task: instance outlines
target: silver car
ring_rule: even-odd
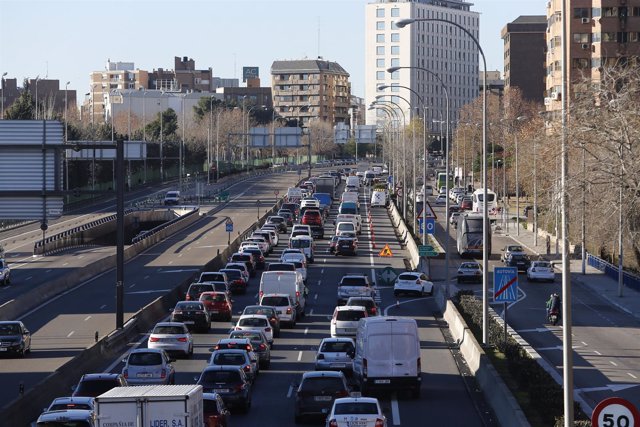
[[[185,357],[189,357],[193,355],[193,337],[184,323],[178,322],[161,322],[156,324],[148,339],[147,347],[150,349],[160,349],[165,351],[170,354],[175,353],[179,353]]]
[[[352,355],[355,348],[354,345],[353,339],[345,337],[337,337],[335,338],[324,338],[321,342],[316,355],[315,370],[320,370],[324,371],[329,370],[352,371]]]
[[[175,383],[175,370],[172,364],[173,360],[167,354],[164,350],[156,349],[140,348],[130,352],[127,358],[123,359],[125,365],[122,371],[123,376],[126,378],[129,385],[137,385],[160,384],[166,385]]]
[[[213,351],[209,359],[208,364],[210,366],[235,366],[243,370],[245,374],[251,382],[255,381],[258,373],[258,365],[251,360],[251,357],[247,351],[243,349],[222,349]]]

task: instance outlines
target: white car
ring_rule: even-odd
[[[148,348],[153,349],[160,349],[170,353],[179,353],[185,357],[189,357],[193,355],[193,339],[191,334],[185,324],[180,322],[161,322],[156,324],[148,339]]]
[[[248,269],[246,264],[239,262],[230,262],[232,263],[227,263],[224,268],[225,269],[231,269],[238,270],[241,272],[242,276],[247,284],[249,283],[250,275],[250,273]]]
[[[352,338],[344,337],[338,337],[336,338],[324,338],[320,344],[316,355],[315,370],[320,370],[322,371],[329,370],[352,371],[352,352],[355,351],[355,345]]]
[[[530,266],[527,270],[527,280],[532,281],[538,280],[543,281],[549,281],[553,282],[555,279],[555,274],[554,269],[552,265],[549,261],[532,261]]]
[[[302,277],[304,282],[307,283],[307,273],[308,275],[307,267],[306,258],[303,253],[299,255],[297,254],[286,254],[281,257],[281,262],[286,262],[295,264],[296,271],[300,273]]]
[[[378,399],[370,397],[359,397],[357,393],[352,393],[353,397],[337,398],[334,402],[331,410],[326,420],[326,427],[350,427],[354,426],[363,427],[387,427],[387,423],[386,418],[381,409]]]
[[[330,324],[330,329],[331,337],[334,338],[340,336],[348,336],[355,337],[360,319],[367,317],[367,309],[362,306],[336,306]]]
[[[292,254],[295,255],[302,254],[304,257],[304,253],[301,249],[297,248],[287,248],[283,250],[281,255],[280,262],[286,262],[285,257]],[[305,255],[305,259],[306,261],[306,257]]]
[[[289,294],[274,293],[272,294],[263,294],[259,303],[261,305],[274,307],[276,308],[277,316],[280,320],[281,323],[286,323],[294,327],[296,322],[296,311],[295,302],[292,301]]]
[[[243,242],[252,242],[258,245],[263,254],[268,254],[271,250],[271,246],[270,241],[268,242],[264,237],[252,236],[248,238]]]
[[[435,204],[438,205],[445,205],[447,200],[447,199],[446,195],[442,194],[438,195],[435,201]]]
[[[234,330],[259,330],[263,331],[270,345],[272,345],[273,341],[273,329],[270,324],[269,319],[264,315],[250,314],[252,315],[242,315],[235,326]]]
[[[433,283],[427,279],[425,274],[418,272],[404,272],[399,275],[394,284],[394,296],[398,296],[401,294],[414,294],[418,296],[423,296],[425,293],[431,295],[433,294]]]
[[[347,232],[352,233],[356,233],[357,231],[356,225],[352,222],[351,221],[347,222],[346,221],[344,222],[340,222],[336,224],[335,235],[337,236],[341,236],[342,234]]]
[[[268,232],[270,236],[272,244],[272,246],[278,246],[279,242],[279,237],[275,227],[271,228],[266,228],[262,227],[261,231],[266,232]]]

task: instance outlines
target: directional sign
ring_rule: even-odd
[[[598,404],[592,413],[591,422],[593,427],[636,427],[640,426],[640,413],[636,407],[631,403],[624,399],[615,397],[605,399]]]
[[[431,218],[427,217],[426,220],[426,226],[427,234],[435,235],[435,218]],[[423,228],[423,224],[424,218],[420,217],[418,219],[419,231],[419,233],[421,236],[424,232]]]
[[[385,244],[384,248],[380,251],[379,256],[382,257],[392,257],[393,255],[393,254],[388,244]]]
[[[433,246],[427,245],[419,245],[418,248],[419,256],[424,256],[433,257],[438,255],[438,253]]]
[[[518,272],[516,267],[495,267],[494,272],[494,302],[513,302],[517,301],[518,289]]]
[[[233,222],[231,219],[227,219],[225,223],[226,232],[231,233],[229,232],[233,232]]]
[[[383,285],[389,285],[395,282],[395,278],[396,279],[398,275],[393,267],[388,266],[383,269],[379,276]]]

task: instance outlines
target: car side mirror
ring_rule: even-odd
[[[126,363],[127,363],[127,358],[123,358],[121,361],[121,362]]]
[[[29,335],[30,333],[31,332],[27,329],[25,329],[24,332],[24,334]]]
[[[194,376],[193,379],[193,380],[197,382],[199,379],[199,377],[198,376]]]

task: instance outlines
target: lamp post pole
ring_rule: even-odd
[[[68,130],[67,120],[68,98],[68,86],[71,82],[69,80],[65,85],[65,97],[64,118],[65,128],[64,137],[65,143],[68,142],[68,134],[67,136]],[[65,149],[65,164],[66,162],[65,172],[66,176],[65,177],[66,190],[69,191],[69,164],[68,157]]]
[[[179,147],[179,185],[180,191],[183,191],[183,162],[185,135],[185,129],[186,125],[185,116],[185,104],[186,92],[182,97],[182,138]]]
[[[35,112],[36,120],[40,119],[39,118],[38,96],[38,89],[39,75],[38,75],[35,80],[35,107],[36,111]]]
[[[3,72],[2,74],[1,85],[2,94],[1,101],[1,119],[4,119],[4,89],[5,77],[8,73],[7,72]]]
[[[213,112],[212,108],[213,96],[210,96],[210,112],[208,132],[207,139],[207,184],[210,185],[210,170],[212,161],[211,156],[211,137],[213,121]]]
[[[216,183],[219,179],[219,169],[220,171],[219,164],[219,140],[220,114],[225,110],[221,109],[217,112],[216,119]]]
[[[146,89],[143,92],[143,106],[142,104],[143,110],[143,140],[144,147],[143,155],[144,153],[143,162],[143,178],[145,185],[147,180],[147,167],[146,134],[146,96],[147,92]]]

